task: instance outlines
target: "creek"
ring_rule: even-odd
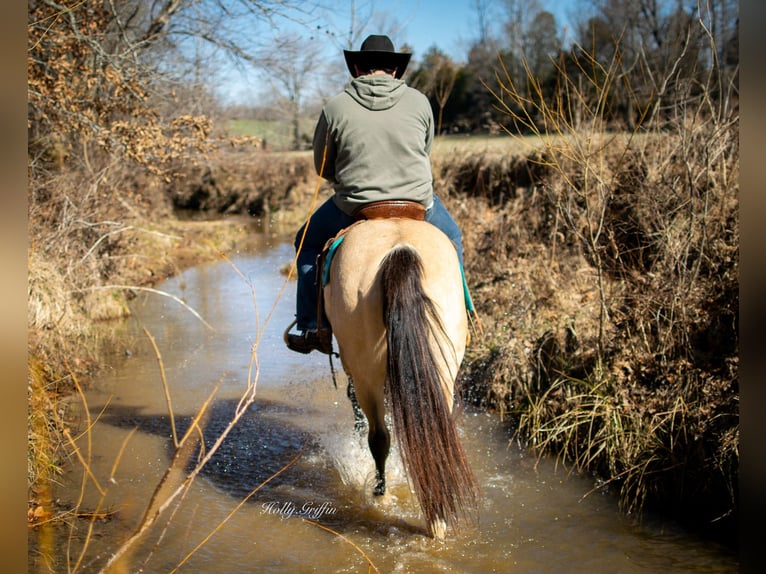
[[[162,379],[166,381],[179,434],[183,432],[215,386],[219,385],[205,428],[206,445],[226,427],[250,379],[257,385],[255,401],[187,492],[169,522],[164,519],[123,564],[121,572],[170,572],[207,536],[214,533],[178,570],[197,573],[282,572],[369,572],[372,564],[382,572],[422,573],[549,572],[737,572],[736,556],[651,516],[640,521],[620,514],[613,497],[593,490],[593,480],[571,475],[548,459],[538,460],[510,441],[512,429],[492,414],[466,408],[459,414],[460,433],[481,488],[479,516],[441,543],[424,537],[422,521],[394,447],[388,467],[389,493],[380,500],[371,495],[374,466],[363,437],[356,433],[339,361],[334,360],[338,387],[334,386],[327,355],[300,355],[285,349],[281,334],[293,318],[295,285],[280,270],[292,260],[293,247],[282,238],[263,233],[230,260],[195,267],[161,283],[155,288],[178,299],[142,291],[132,303],[133,316],[116,327],[124,348],[112,356],[110,369],[84,394],[92,417],[97,420],[87,438],[78,440],[84,453],[90,452],[91,470],[107,493],[101,508],[110,511],[110,519],[96,521],[89,537],[87,519],[76,519],[71,555],[88,539],[82,570],[95,572],[136,526],[172,456],[172,430]],[[101,496],[90,484],[81,492],[82,474],[74,464],[55,492],[60,502],[95,509]],[[45,571],[41,541],[35,540],[29,571]],[[240,502],[297,456],[297,461],[260,488],[237,509]],[[146,332],[156,341],[159,358]],[[255,364],[250,353],[256,343]]]

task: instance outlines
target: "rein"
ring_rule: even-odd
[[[334,367],[333,359],[333,355],[339,356],[338,354],[333,352],[334,353],[332,353],[328,355],[329,359],[330,371],[331,371],[333,383],[336,390],[338,389],[337,377],[336,376],[336,371]]]

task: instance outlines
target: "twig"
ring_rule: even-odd
[[[380,574],[380,571],[364,551],[356,544],[348,538],[340,533],[326,526],[314,521],[302,517],[303,522],[317,527],[333,534],[341,539],[354,548],[359,553],[363,556],[370,566],[373,569]]]
[[[228,433],[228,427],[206,455],[185,478],[182,483],[163,498],[163,493],[170,487],[168,480],[173,471],[184,468],[191,455],[191,447],[185,448],[188,437],[196,430],[200,430],[199,423],[204,414],[210,413],[208,408],[221,383],[220,379],[214,389],[200,408],[193,422],[180,442],[175,454],[173,460],[158,484],[143,518],[131,537],[120,546],[108,561],[101,572],[107,572],[115,565],[117,561],[131,549],[155,523],[165,510],[189,487],[201,470],[204,465],[212,456]]]
[[[150,341],[154,350],[159,365],[162,385],[168,410],[168,414],[170,421],[173,440],[175,448],[179,448],[174,412],[172,407],[172,403],[163,362],[159,349],[154,338],[146,327],[142,328]]]
[[[243,505],[255,494],[259,491],[267,484],[297,462],[303,454],[302,450],[291,460],[279,470],[265,480],[254,489],[231,510],[231,511],[205,538],[181,560],[171,572],[170,574],[177,572],[180,567],[185,563],[205,544],[219,531],[220,531],[236,512],[240,510]]]
[[[105,490],[100,484],[97,478],[93,473],[88,463],[77,446],[71,435],[70,429],[66,428],[63,432],[64,437],[66,438],[83,467],[86,474],[92,481],[101,495],[105,494]]]
[[[76,290],[76,292],[100,290],[113,289],[127,290],[144,291],[164,296],[172,299],[177,302],[185,308],[208,328],[214,331],[215,329],[206,321],[190,306],[178,297],[169,293],[163,291],[148,287],[129,285],[111,285],[95,286]]]
[[[111,235],[116,234],[132,229],[132,226],[126,226],[115,230],[110,231],[100,236],[94,243],[81,259],[79,263],[82,264],[96,249],[100,243]]]

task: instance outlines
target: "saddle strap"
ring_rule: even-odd
[[[395,218],[405,218],[419,220],[424,220],[426,209],[421,203],[409,200],[383,200],[370,203],[359,208],[354,214],[356,220]]]

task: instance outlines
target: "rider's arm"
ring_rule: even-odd
[[[317,174],[331,182],[335,182],[335,157],[336,153],[334,141],[329,136],[328,125],[324,110],[320,115],[315,130],[313,140],[313,147],[314,163]]]

